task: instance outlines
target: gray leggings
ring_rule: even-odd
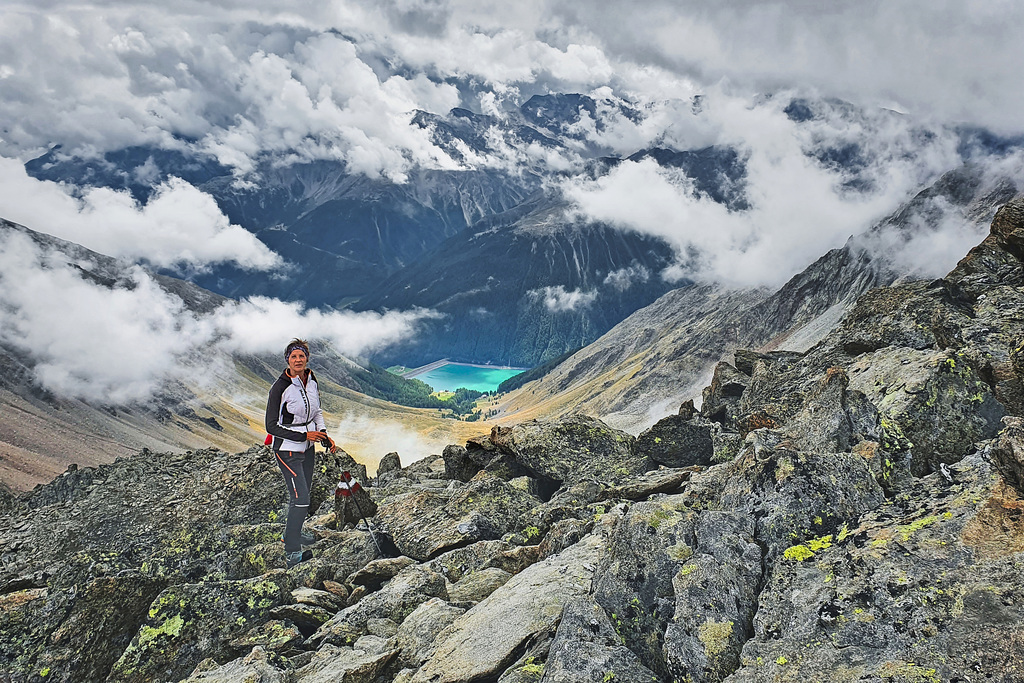
[[[310,490],[312,483],[315,462],[314,447],[311,443],[305,452],[281,451],[275,452],[277,462],[284,477],[289,499],[289,504],[284,537],[285,552],[296,552],[301,550],[301,533],[302,525],[309,513],[310,499]]]

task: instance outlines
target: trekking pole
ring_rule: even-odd
[[[386,557],[374,534],[373,530],[359,505],[355,493],[362,488],[358,481],[353,482],[351,474],[347,471],[343,471],[336,489],[336,495],[339,493],[344,496],[351,496],[352,501],[356,508],[357,512],[367,528],[375,545],[380,553],[381,557]]]

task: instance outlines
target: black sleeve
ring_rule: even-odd
[[[282,395],[288,383],[279,378],[272,387],[268,399],[265,420],[265,426],[267,433],[275,437],[292,441],[306,441],[306,432],[299,432],[283,428],[278,425]]]

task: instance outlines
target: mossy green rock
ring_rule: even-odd
[[[672,595],[672,581],[680,566],[680,547],[693,548],[693,527],[698,512],[687,507],[680,496],[667,496],[634,504],[616,524],[608,544],[608,548],[595,572],[593,596],[610,618],[624,645],[637,655],[642,664],[662,677],[668,674],[662,653],[663,636],[672,616],[672,602],[666,598]]]
[[[549,649],[549,654],[542,666],[534,666],[533,671],[537,674],[533,680],[539,680],[542,675],[548,680],[570,683],[612,682],[617,683],[649,683],[660,679],[649,669],[644,666],[633,652],[622,644],[622,640],[605,611],[589,596],[579,596],[566,601],[559,625]],[[522,667],[524,674],[530,673],[530,666]]]
[[[906,439],[904,444],[890,444],[890,450],[905,446],[911,451],[911,472],[920,476],[935,470],[943,463],[949,464],[957,461],[970,449],[974,442],[993,437],[1000,427],[1000,418],[1007,414],[988,384],[984,382],[967,357],[949,352],[921,351],[905,348],[887,348],[861,355],[851,367],[851,388],[862,391],[877,407],[885,421],[895,426]]]
[[[151,602],[166,586],[165,580],[133,572],[118,576],[97,578],[78,592],[66,617],[50,637],[45,653],[39,660],[39,669],[49,669],[49,680],[96,680],[104,678],[120,654],[130,643],[141,625]]]
[[[188,675],[201,660],[207,657],[227,661],[241,654],[230,642],[269,619],[268,614],[277,606],[290,603],[293,581],[285,571],[277,570],[255,579],[172,586],[161,593],[151,604],[146,621],[112,669],[108,680],[126,682],[179,679]]]
[[[949,468],[952,483],[938,472],[919,481],[915,490],[864,515],[858,522],[813,552],[811,560],[781,559],[761,595],[752,637],[743,647],[741,667],[729,680],[744,683],[786,679],[848,681],[871,680],[946,681],[976,679],[1011,681],[1024,679],[1024,591],[1019,576],[1024,567],[1024,528],[1015,507],[1023,502],[1022,493],[1007,486],[984,453],[972,454]]]
[[[575,415],[556,421],[532,421],[504,429],[498,428],[492,435],[491,439],[499,449],[515,458],[516,462],[534,476],[561,486],[589,478],[618,481],[643,472],[651,468],[645,457],[634,453],[634,436],[611,428],[599,420],[588,416]]]

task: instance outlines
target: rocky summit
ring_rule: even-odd
[[[75,468],[24,496],[0,489],[0,679],[12,681],[321,681],[426,683],[862,681],[902,683],[1024,681],[1024,199],[1016,198],[997,212],[990,235],[944,278],[875,289],[862,296],[837,328],[807,352],[736,350],[731,363],[719,363],[699,410],[689,403],[636,438],[583,415],[507,426],[409,465],[392,453],[374,479],[345,454],[321,455],[307,532],[314,535],[313,559],[286,570],[281,541],[283,488],[271,455],[263,446],[238,454],[206,449],[176,455],[145,452],[96,468]],[[351,496],[335,496],[334,484],[346,469],[363,485]]]

